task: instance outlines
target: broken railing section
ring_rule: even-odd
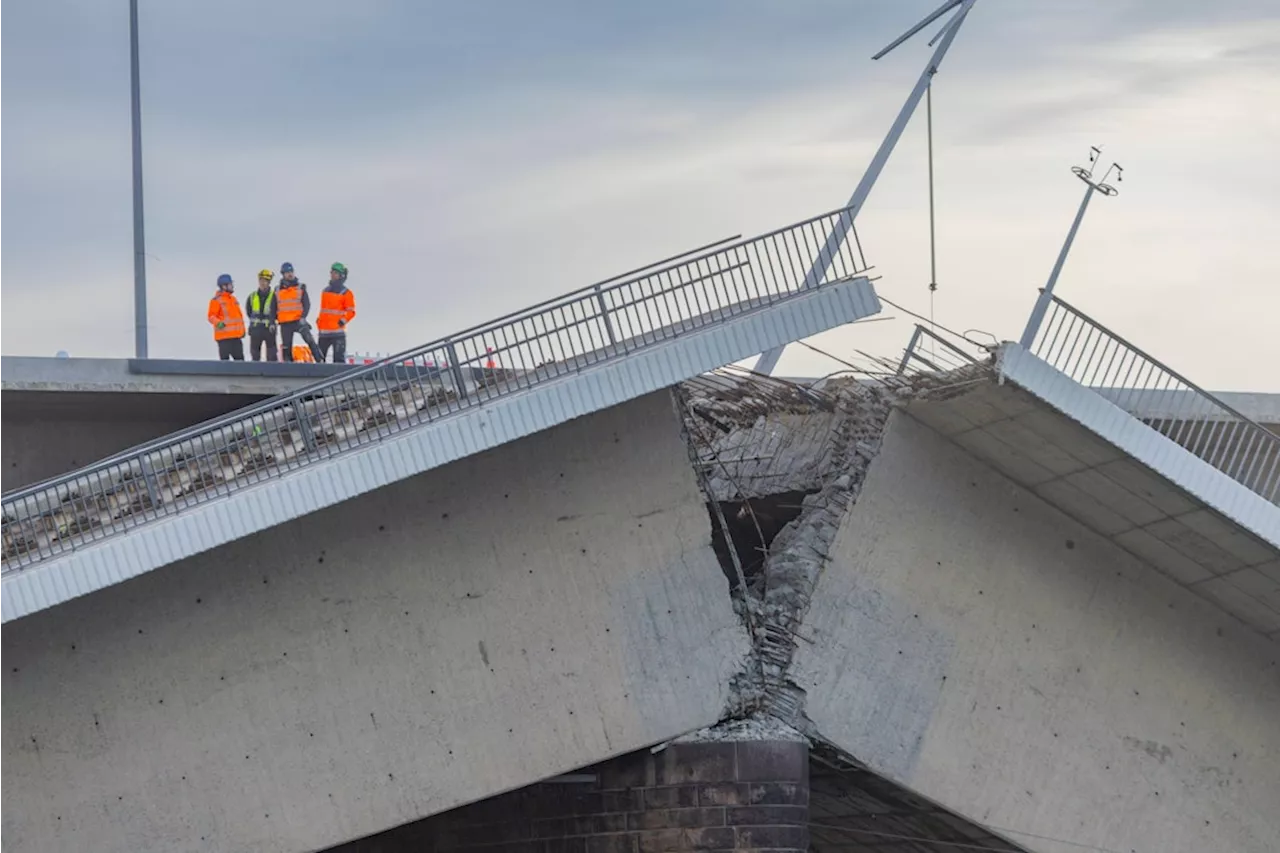
[[[697,476],[708,499],[713,545],[725,571],[736,607],[752,638],[752,654],[735,681],[731,718],[764,711],[794,726],[804,728],[803,692],[789,677],[798,630],[842,520],[860,490],[869,465],[879,450],[893,392],[880,384],[852,376],[829,381],[819,390],[759,375],[735,375],[725,371],[685,383],[675,391]]]
[[[980,359],[930,328],[920,324],[916,324],[911,338],[897,367],[896,375],[905,376],[925,370],[937,373],[941,373],[980,363]]]
[[[15,571],[240,490],[276,476],[379,441],[405,430],[628,354],[804,293],[809,260],[817,252],[826,263],[822,284],[852,278],[869,269],[856,239],[829,251],[822,244],[827,233],[850,216],[843,208],[756,237],[715,244],[587,287],[518,312],[131,449],[68,474],[3,495],[3,572]]]
[[[1057,297],[1050,297],[1047,315],[1034,333],[1029,352],[1080,384],[1104,396],[1141,421],[1272,503],[1280,503],[1280,437],[1212,395],[1087,315]]]

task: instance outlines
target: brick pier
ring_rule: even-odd
[[[662,853],[666,851],[806,851],[808,847],[809,758],[807,744],[799,741],[760,740],[672,743],[654,754],[646,750],[578,771],[562,780],[536,784],[335,849],[353,853],[463,853]]]

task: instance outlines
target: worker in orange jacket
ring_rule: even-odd
[[[217,283],[218,291],[209,303],[207,319],[213,327],[213,336],[218,348],[220,360],[244,360],[243,338],[246,330],[244,316],[238,301],[234,296],[234,285],[232,277],[228,274],[223,274],[218,277]]]
[[[334,263],[331,268],[330,282],[322,292],[320,313],[317,320],[318,342],[320,353],[318,361],[323,362],[328,351],[332,348],[332,359],[334,363],[345,363],[346,355],[346,326],[356,315],[354,294],[346,286],[348,271],[343,263]]]
[[[298,280],[292,263],[286,262],[281,265],[281,282],[276,291],[276,317],[281,336],[281,355],[285,362],[295,361],[294,353],[296,349],[293,343],[294,333],[298,334],[311,353],[314,361],[322,361],[320,352],[310,331],[311,327],[307,319],[311,306],[310,298],[305,284]]]

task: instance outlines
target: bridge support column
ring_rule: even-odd
[[[807,851],[809,843],[808,816],[809,788],[808,744],[798,739],[719,740],[725,734],[714,729],[692,741],[676,741],[654,752],[644,750],[429,819],[420,825],[428,832],[412,833],[418,849],[504,853],[534,850],[547,853],[664,853],[668,851],[735,851],[740,850]],[[378,851],[399,848],[379,845]],[[380,840],[390,841],[394,830]]]

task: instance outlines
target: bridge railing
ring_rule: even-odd
[[[1040,325],[1030,348],[1032,353],[1067,376],[1107,398],[1151,427],[1271,502],[1280,504],[1280,436],[1244,415],[1079,310],[1057,297],[1051,297],[1048,314]]]
[[[139,446],[70,473],[3,495],[3,573],[8,573],[184,510],[413,427],[664,341],[722,320],[797,296],[815,258],[830,261],[821,284],[848,278],[868,270],[857,236],[828,249],[825,236],[840,225],[851,226],[852,210],[846,207],[753,238],[712,245],[579,290],[521,311]]]
[[[941,373],[980,363],[979,359],[924,325],[916,324],[912,335],[897,366],[896,375],[902,377],[921,372]]]

